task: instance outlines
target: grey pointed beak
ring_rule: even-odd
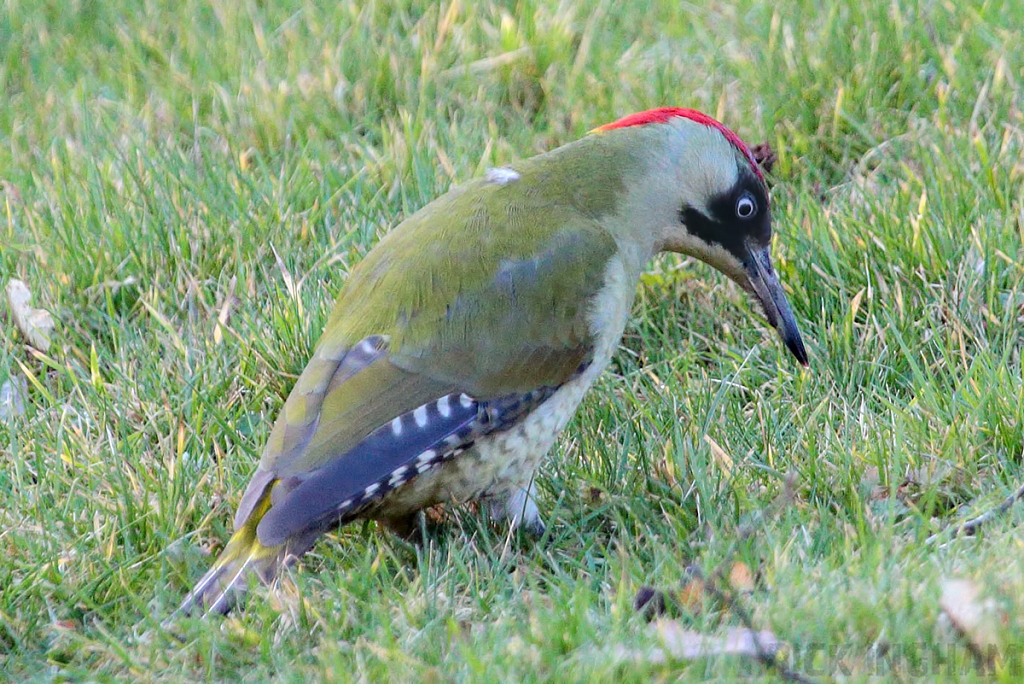
[[[808,357],[792,311],[789,305],[777,275],[772,267],[769,249],[750,249],[750,257],[743,266],[754,293],[760,302],[770,324],[776,329],[787,348],[802,365],[808,366]]]

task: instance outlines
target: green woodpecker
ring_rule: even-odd
[[[180,609],[226,612],[242,576],[251,569],[270,582],[281,566],[304,554],[326,530],[363,517],[406,531],[418,511],[437,503],[481,500],[494,518],[543,533],[532,484],[535,471],[620,343],[644,264],[663,250],[692,255],[716,268],[754,294],[791,353],[805,366],[807,357],[795,320],[770,261],[771,223],[766,184],[748,147],[722,124],[692,109],[664,108],[630,115],[550,152],[494,170],[438,198],[399,224],[352,270],[315,349],[274,424],[259,465],[237,507],[234,536]]]

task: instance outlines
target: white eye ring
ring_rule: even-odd
[[[748,193],[740,197],[736,205],[736,215],[742,219],[747,219],[752,217],[757,211],[757,206],[753,197]]]

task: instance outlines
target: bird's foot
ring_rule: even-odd
[[[535,501],[536,488],[532,482],[528,488],[522,487],[518,488],[505,497],[496,497],[489,502],[489,511],[492,521],[500,523],[505,522],[509,523],[513,529],[521,527],[524,531],[534,537],[539,538],[543,537],[546,527],[541,517]]]

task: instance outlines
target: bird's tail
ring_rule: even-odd
[[[251,571],[255,571],[265,583],[269,583],[276,575],[284,555],[284,545],[269,547],[260,543],[256,530],[258,524],[270,506],[269,490],[256,506],[247,520],[232,536],[224,549],[208,572],[201,578],[171,618],[181,614],[190,615],[201,609],[203,617],[213,614],[225,614],[230,611],[239,595],[244,592],[246,580]]]

